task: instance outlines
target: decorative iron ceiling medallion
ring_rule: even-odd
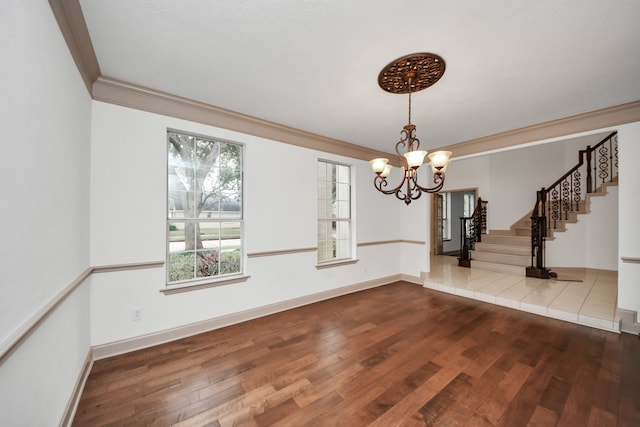
[[[429,87],[436,83],[443,76],[445,69],[445,62],[440,56],[430,53],[415,53],[398,58],[383,68],[378,77],[378,84],[385,91],[396,94],[401,94],[420,91]],[[411,87],[408,86],[411,81]]]

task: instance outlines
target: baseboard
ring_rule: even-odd
[[[422,286],[424,281],[421,277],[404,274],[400,274],[400,280],[406,281],[412,283],[417,284]]]
[[[636,335],[640,335],[640,323],[638,323],[637,315],[636,311],[627,310],[618,308],[617,310],[617,314],[620,318],[620,328],[621,332],[629,333]]]
[[[92,350],[90,348],[84,362],[83,367],[74,387],[73,392],[66,407],[60,423],[60,427],[69,427],[72,425],[79,402],[85,385],[93,364],[94,359]]]
[[[224,327],[229,326],[295,308],[317,302],[403,280],[413,283],[421,284],[420,278],[402,274],[396,274],[343,287],[288,300],[215,318],[149,334],[96,346],[93,347],[93,360],[98,360],[173,341]]]

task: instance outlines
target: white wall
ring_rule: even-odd
[[[566,225],[567,231],[555,233],[554,239],[546,241],[546,251],[547,267],[584,267],[607,270],[618,270],[618,214],[619,196],[618,187],[610,187],[606,195],[602,196],[591,197],[590,213],[585,215],[578,215],[578,223],[570,223]]]
[[[91,263],[95,266],[165,260],[166,182],[166,128],[172,128],[229,140],[245,144],[245,247],[247,253],[316,247],[316,210],[316,166],[318,158],[332,160],[352,165],[355,169],[356,208],[355,221],[358,242],[363,243],[402,239],[427,241],[426,197],[408,207],[392,196],[383,196],[372,187],[373,175],[367,162],[328,154],[200,124],[93,101],[91,168]],[[94,274],[91,279],[91,333],[93,345],[103,345],[181,327],[198,322],[400,273],[417,276],[428,268],[427,246],[406,243],[365,246],[357,248],[358,263],[316,270],[316,253],[311,252],[245,259],[247,272],[251,277],[245,282],[171,295],[159,292],[165,285],[164,268]],[[135,322],[130,321],[132,308],[143,308],[143,320]],[[400,225],[405,221],[418,226],[406,230]]]
[[[618,128],[620,184],[619,189],[619,257],[624,257],[640,259],[640,228],[638,218],[640,210],[640,169],[637,164],[637,159],[640,159],[640,122],[635,122]],[[623,309],[632,310],[640,313],[640,263],[624,262],[620,260],[618,273],[618,306]]]
[[[48,3],[39,1],[10,0],[3,2],[0,12],[0,81],[2,97],[0,104],[0,127],[3,133],[0,178],[3,207],[0,211],[0,256],[2,260],[0,271],[0,340],[4,343],[37,312],[89,266],[88,202],[89,178],[90,99],[56,23]],[[89,350],[89,290],[83,284],[0,366],[0,396],[2,425],[33,426],[56,425],[62,416]]]

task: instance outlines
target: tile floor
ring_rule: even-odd
[[[518,276],[478,269],[457,267],[457,258],[449,256],[433,256],[431,260],[431,270],[424,282],[424,286],[432,289],[541,315],[609,331],[620,332],[620,318],[616,315],[617,299],[617,272],[587,269],[552,269],[559,274],[557,279],[538,279]]]

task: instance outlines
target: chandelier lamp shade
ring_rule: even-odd
[[[402,128],[400,140],[396,143],[395,150],[399,158],[402,170],[402,181],[395,187],[387,189],[389,176],[393,167],[387,158],[377,158],[370,161],[371,166],[375,174],[374,185],[377,190],[388,195],[393,194],[408,205],[414,200],[418,199],[423,193],[434,193],[440,191],[444,185],[446,169],[450,161],[451,151],[438,151],[431,153],[420,149],[420,142],[416,135],[416,127],[411,122],[411,94],[429,87],[436,83],[442,76],[445,70],[445,62],[440,56],[430,53],[416,53],[399,58],[387,65],[380,73],[378,77],[378,84],[385,91],[396,94],[408,94],[409,99],[408,118],[408,124]],[[429,159],[433,174],[434,186],[429,188],[421,186],[418,182],[418,169],[424,162],[425,156]]]

